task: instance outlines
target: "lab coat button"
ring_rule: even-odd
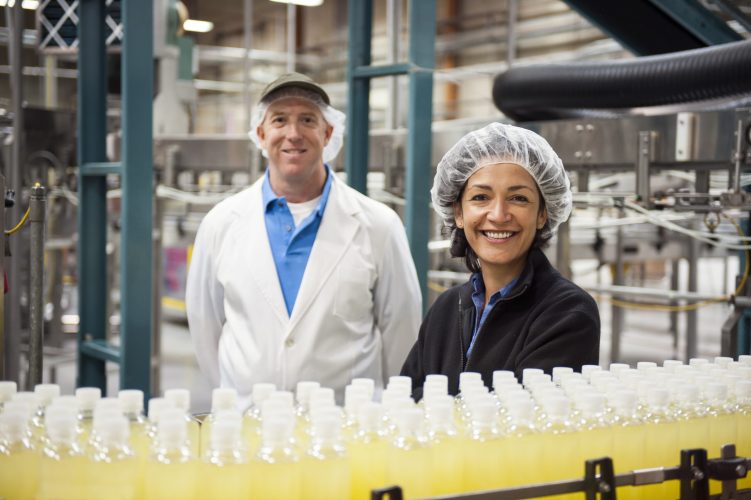
[[[289,348],[293,346],[295,342],[294,339],[293,339],[290,338],[285,341],[285,346]]]

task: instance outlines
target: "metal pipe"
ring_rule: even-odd
[[[296,6],[290,2],[287,6],[287,72],[294,72],[296,63],[295,59],[296,55]]]
[[[244,127],[249,128],[250,124],[250,109],[251,105],[250,98],[250,55],[252,44],[252,0],[244,0],[243,17],[244,21],[243,26],[244,55],[243,62],[243,105]]]
[[[695,309],[686,312],[686,333],[685,362],[697,356],[697,329],[698,313]],[[698,287],[698,259],[700,252],[700,245],[698,240],[691,238],[688,247],[688,256],[687,258],[689,266],[688,273],[688,292],[696,292]],[[693,224],[695,228],[699,224]]]
[[[658,299],[662,299],[670,301],[677,301],[681,300],[690,301],[702,301],[716,299],[717,295],[711,295],[692,292],[685,292],[677,290],[664,290],[649,288],[628,286],[610,285],[590,285],[582,287],[589,292],[611,295],[617,297],[632,297]],[[736,296],[736,300],[740,298]]]
[[[43,355],[42,351],[44,335],[44,243],[44,230],[46,210],[46,197],[45,188],[37,182],[31,189],[29,206],[30,242],[30,322],[29,373],[26,382],[27,390],[33,390],[34,386],[42,382],[42,363]]]
[[[401,0],[388,0],[386,15],[387,19],[386,23],[388,46],[387,62],[390,64],[396,63],[399,58],[400,44]],[[386,128],[393,130],[397,128],[399,124],[398,95],[398,76],[393,76],[388,78],[388,105],[386,109]]]
[[[620,358],[620,340],[623,321],[623,309],[613,304],[611,310],[611,345],[610,362],[618,362]],[[614,283],[616,285],[622,285],[624,281],[623,262],[623,229],[620,225],[617,230],[616,245],[616,256],[615,265],[616,269]],[[624,209],[620,207],[619,212],[620,217],[624,217]]]
[[[741,192],[741,165],[744,159],[742,147],[743,142],[743,133],[744,129],[742,120],[738,120],[736,130],[736,148],[733,156],[734,162],[733,187],[733,192],[737,194]]]

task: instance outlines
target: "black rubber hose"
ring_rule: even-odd
[[[496,77],[493,86],[493,100],[500,111],[516,121],[527,121],[570,117],[580,110],[606,110],[665,105],[747,95],[751,94],[751,39],[704,48],[621,61],[574,63],[514,67]]]

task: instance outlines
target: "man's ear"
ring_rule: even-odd
[[[329,144],[328,143],[333,133],[333,126],[328,124],[325,132],[325,144]]]
[[[262,146],[264,146],[265,138],[265,133],[263,129],[262,124],[259,124],[256,129],[256,133]]]

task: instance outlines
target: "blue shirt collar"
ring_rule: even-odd
[[[269,170],[267,167],[262,185],[262,200],[265,211],[267,211],[272,203],[279,200],[286,200],[285,196],[278,196],[273,190],[270,184],[269,175]],[[315,211],[320,215],[322,215],[330,192],[333,181],[333,170],[326,164],[324,164],[327,172],[326,180],[321,195],[321,201],[317,206]]]
[[[481,293],[484,298],[485,290],[484,281],[480,272],[476,273],[473,273],[470,279],[473,289],[473,296],[479,296]],[[518,277],[512,280],[506,285],[492,294],[490,302],[495,302],[498,298],[502,298],[508,295],[511,290],[518,281]]]

